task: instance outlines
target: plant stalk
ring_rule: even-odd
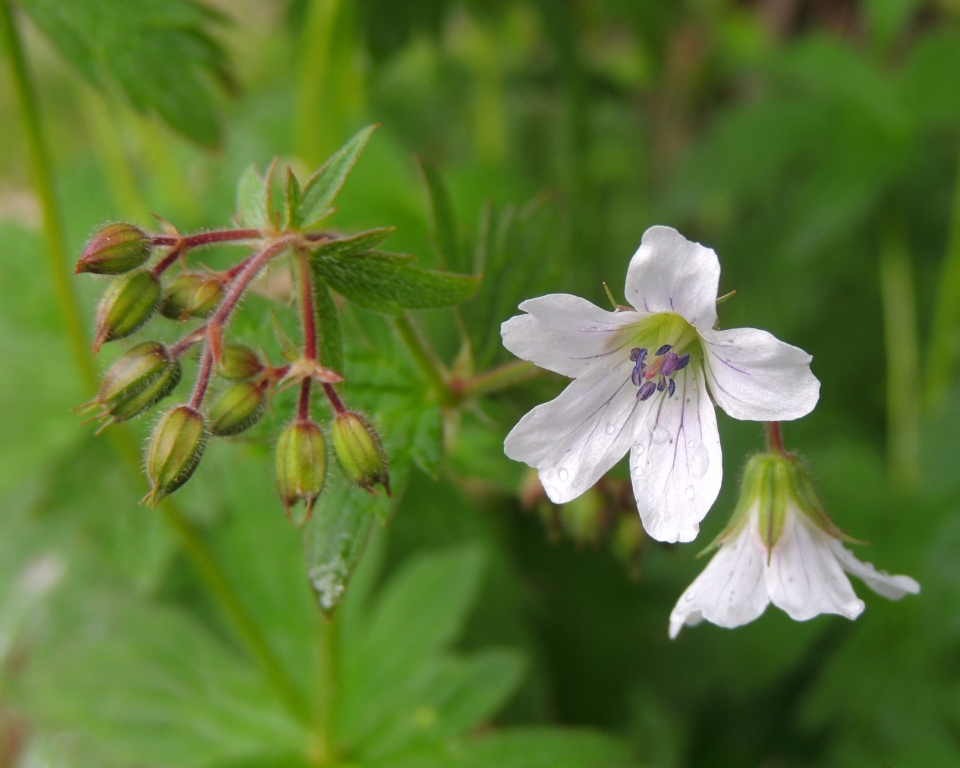
[[[474,376],[462,379],[454,379],[450,381],[449,387],[458,402],[468,401],[489,394],[497,392],[539,377],[546,374],[546,371],[527,361],[517,360],[499,366]]]
[[[314,724],[314,736],[310,751],[311,763],[320,766],[332,766],[338,763],[338,756],[337,736],[341,681],[340,632],[338,613],[334,612],[329,618],[321,617],[318,630],[317,687],[317,699]]]
[[[435,353],[424,341],[414,328],[406,314],[402,313],[394,317],[394,323],[400,337],[421,373],[434,391],[443,406],[451,404],[452,396],[447,380],[447,375]]]

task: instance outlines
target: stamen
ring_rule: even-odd
[[[668,397],[672,397],[674,394],[676,389],[676,385],[674,379],[670,378],[668,385]]]
[[[687,366],[690,360],[690,353],[685,353],[679,356],[675,371],[681,370]]]
[[[662,392],[666,387],[667,386],[666,381],[668,381],[664,378],[662,376],[656,387],[657,391]]]
[[[641,349],[639,348],[633,348],[630,353],[630,360],[635,361],[638,359]]]
[[[640,386],[641,371],[635,367],[632,372],[631,377],[631,381],[634,386]]]
[[[637,394],[637,398],[644,401],[651,397],[656,390],[656,387],[652,381],[646,381],[640,388]]]
[[[660,371],[663,376],[670,377],[677,369],[680,357],[673,351],[668,351],[664,356],[660,367]]]
[[[663,355],[671,349],[672,345],[668,344],[664,344],[657,350],[656,355],[658,356]]]

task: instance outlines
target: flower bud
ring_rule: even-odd
[[[231,343],[223,346],[218,369],[220,376],[229,380],[234,380],[238,381],[251,378],[263,370],[263,366],[258,356],[250,347],[241,344]]]
[[[184,273],[174,279],[164,293],[160,311],[165,317],[176,320],[183,320],[189,317],[205,317],[214,311],[222,299],[224,292],[222,283],[214,277],[198,273]]]
[[[101,411],[94,419],[105,420],[104,428],[111,423],[120,422],[134,417],[156,404],[159,400],[168,395],[178,383],[182,372],[180,362],[172,357],[166,347],[158,342],[150,341],[136,345],[122,355],[113,363],[104,376],[96,398],[80,408],[92,408],[100,405]]]
[[[130,224],[119,223],[105,226],[89,241],[75,267],[75,274],[84,273],[111,275],[122,274],[143,265],[150,258],[152,247],[151,239],[142,230]]]
[[[146,470],[152,489],[143,501],[154,507],[164,497],[176,490],[188,480],[196,468],[204,451],[207,436],[203,416],[195,409],[186,405],[180,405],[167,412],[156,425],[151,438],[146,459]]]
[[[96,315],[96,332],[94,346],[96,352],[104,342],[129,336],[145,324],[156,310],[160,300],[160,280],[149,271],[141,270],[118,277],[110,284],[98,303]]]
[[[345,475],[357,485],[371,492],[377,483],[381,484],[388,494],[391,494],[387,459],[379,436],[368,420],[360,415],[350,411],[336,414],[331,431],[331,435],[335,452]]]
[[[286,427],[281,433],[277,444],[276,467],[278,490],[289,517],[291,507],[301,500],[306,504],[306,519],[311,515],[313,506],[323,487],[326,474],[326,445],[324,437],[318,425],[311,421],[298,420]]]
[[[238,382],[228,387],[217,399],[211,407],[209,413],[210,425],[209,429],[212,435],[221,437],[239,434],[257,423],[264,412],[266,405],[266,383]]]

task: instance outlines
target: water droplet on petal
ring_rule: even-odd
[[[693,592],[687,592],[684,599],[689,602],[693,600],[695,596]]]
[[[616,430],[616,425],[611,422],[606,425],[605,430],[606,434],[610,435],[614,434]]]
[[[652,441],[659,444],[666,442],[670,437],[670,433],[663,426],[656,426],[652,432]]]
[[[693,485],[689,485],[685,490],[684,494],[688,500],[693,500],[695,496],[695,490]]]
[[[559,491],[555,486],[549,485],[545,487],[545,491],[548,497],[552,500],[556,497],[559,497]]]
[[[689,472],[691,477],[695,479],[703,478],[706,473],[710,463],[709,454],[706,448],[703,444],[698,444],[691,449],[689,456]]]
[[[696,445],[696,441],[692,439],[687,440],[687,446],[688,448],[692,448]]]
[[[637,456],[641,456],[645,450],[645,446],[641,443],[637,443],[633,446],[633,450]]]
[[[558,477],[560,481],[565,481],[568,479],[569,475],[568,471],[565,469],[560,469],[558,472]]]

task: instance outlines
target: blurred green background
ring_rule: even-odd
[[[602,280],[620,297],[628,260],[648,225],[667,224],[716,249],[722,263],[722,325],[760,327],[811,352],[823,392],[816,412],[784,430],[788,446],[807,457],[834,522],[868,544],[857,556],[919,579],[923,594],[893,605],[855,584],[868,609],[856,622],[826,616],[798,625],[776,609],[734,632],[704,625],[667,640],[667,618],[676,599],[705,564],[694,556],[725,524],[745,455],[763,446],[761,426],[720,417],[725,485],[696,545],[618,544],[613,532],[558,533],[519,501],[526,470],[502,457],[502,437],[526,409],[561,390],[562,381],[546,378],[484,400],[461,414],[444,456],[418,460],[391,524],[375,534],[366,583],[388,578],[422,552],[466,552],[483,566],[474,598],[462,597],[462,628],[441,642],[464,654],[494,646],[514,649],[517,679],[488,727],[563,725],[596,728],[622,741],[635,764],[650,766],[960,766],[960,396],[956,365],[960,344],[960,7],[956,0],[316,0],[219,2],[209,18],[185,2],[162,24],[152,2],[134,6],[169,37],[140,37],[111,19],[107,0],[12,3],[37,95],[71,259],[103,221],[127,220],[151,227],[151,212],[185,229],[229,225],[236,179],[250,162],[311,169],[365,123],[381,124],[339,198],[332,225],[345,231],[395,224],[390,248],[438,264],[429,200],[415,157],[432,164],[449,189],[462,249],[499,248],[481,295],[462,310],[478,335],[480,367],[506,361],[496,330],[523,297],[566,290],[605,305]],[[8,56],[0,68],[0,687],[0,766],[145,765],[302,765],[295,759],[250,757],[285,734],[269,712],[226,713],[232,701],[262,699],[256,680],[240,667],[221,684],[177,668],[194,656],[208,669],[231,669],[242,654],[163,519],[136,504],[146,487],[69,409],[90,397],[64,332]],[[177,499],[219,556],[286,665],[299,675],[295,647],[312,622],[297,541],[273,495],[268,431],[258,441],[217,448]],[[136,695],[144,669],[165,679],[201,680],[193,694],[142,702]],[[420,317],[447,361],[457,353],[449,312]],[[71,278],[90,329],[98,285]],[[605,495],[588,511],[610,522],[631,509]],[[60,583],[44,597],[44,573]]]

